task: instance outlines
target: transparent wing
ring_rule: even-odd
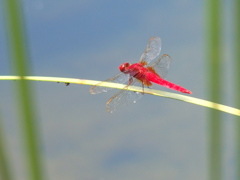
[[[130,75],[128,74],[120,73],[115,76],[99,83],[95,85],[90,88],[90,93],[93,94],[98,94],[104,92],[106,92],[114,88],[104,87],[100,86],[102,83],[107,82],[118,83],[122,84],[128,81],[130,77]]]
[[[143,64],[147,64],[154,59],[160,54],[161,48],[161,39],[158,37],[153,37],[151,38],[150,38],[146,49],[144,53],[142,55],[140,59],[140,62],[146,62]]]
[[[170,64],[172,60],[170,56],[166,54],[162,55],[151,67],[153,67],[157,74],[159,74],[162,79],[165,79],[166,75],[167,75]]]
[[[133,82],[125,87],[125,88],[120,91],[116,94],[110,98],[106,104],[106,110],[111,113],[121,108],[122,107],[127,105],[131,103],[136,103],[136,101],[140,99],[144,94],[140,92],[129,91],[126,89],[130,86],[129,85],[139,86],[138,85],[142,86],[142,83],[137,80],[134,78]]]

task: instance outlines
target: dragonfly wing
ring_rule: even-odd
[[[140,62],[144,62],[142,63],[147,64],[154,59],[160,54],[161,48],[161,39],[158,37],[153,37],[151,38],[150,38],[146,49],[144,53],[142,55],[140,59]]]
[[[170,56],[166,54],[162,55],[151,67],[153,67],[157,74],[160,75],[161,78],[164,79],[165,79],[166,75],[167,75],[170,64],[172,60]]]
[[[123,89],[116,94],[110,98],[106,104],[106,110],[111,113],[121,108],[122,107],[127,105],[131,103],[136,103],[136,101],[140,99],[144,94],[140,92],[129,91],[127,90],[129,86],[129,85],[133,85],[137,86],[139,83],[142,87],[142,83],[137,80],[134,77],[133,83],[132,83],[128,85]]]
[[[123,84],[129,80],[130,76],[129,74],[120,73],[115,76],[99,83],[95,85],[90,88],[90,93],[93,94],[98,94],[100,93],[109,91],[110,90],[114,88],[104,87],[100,85],[106,82],[109,82]]]

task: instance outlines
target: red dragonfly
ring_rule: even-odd
[[[161,48],[161,39],[158,37],[153,37],[149,39],[147,47],[145,51],[142,55],[139,62],[132,64],[128,63],[124,63],[119,66],[120,73],[113,77],[97,84],[91,87],[90,93],[95,94],[106,92],[112,88],[103,87],[99,86],[104,82],[109,82],[118,83],[122,84],[127,82],[126,86],[116,94],[114,95],[107,101],[106,106],[107,111],[112,112],[120,108],[121,107],[133,102],[134,103],[141,98],[144,93],[144,86],[148,87],[152,86],[152,82],[168,88],[185,93],[191,94],[192,92],[180,86],[165,80],[171,61],[170,56],[166,54],[162,55],[155,63],[150,66],[145,66],[154,59],[160,54]],[[143,89],[143,93],[129,91],[127,90],[130,85],[137,85],[138,82]]]

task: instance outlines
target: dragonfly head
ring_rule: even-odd
[[[130,65],[129,63],[124,63],[119,66],[119,70],[122,72],[125,72]]]

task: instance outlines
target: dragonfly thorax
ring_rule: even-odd
[[[125,72],[128,68],[130,65],[129,63],[124,63],[119,66],[119,69],[121,72]]]

